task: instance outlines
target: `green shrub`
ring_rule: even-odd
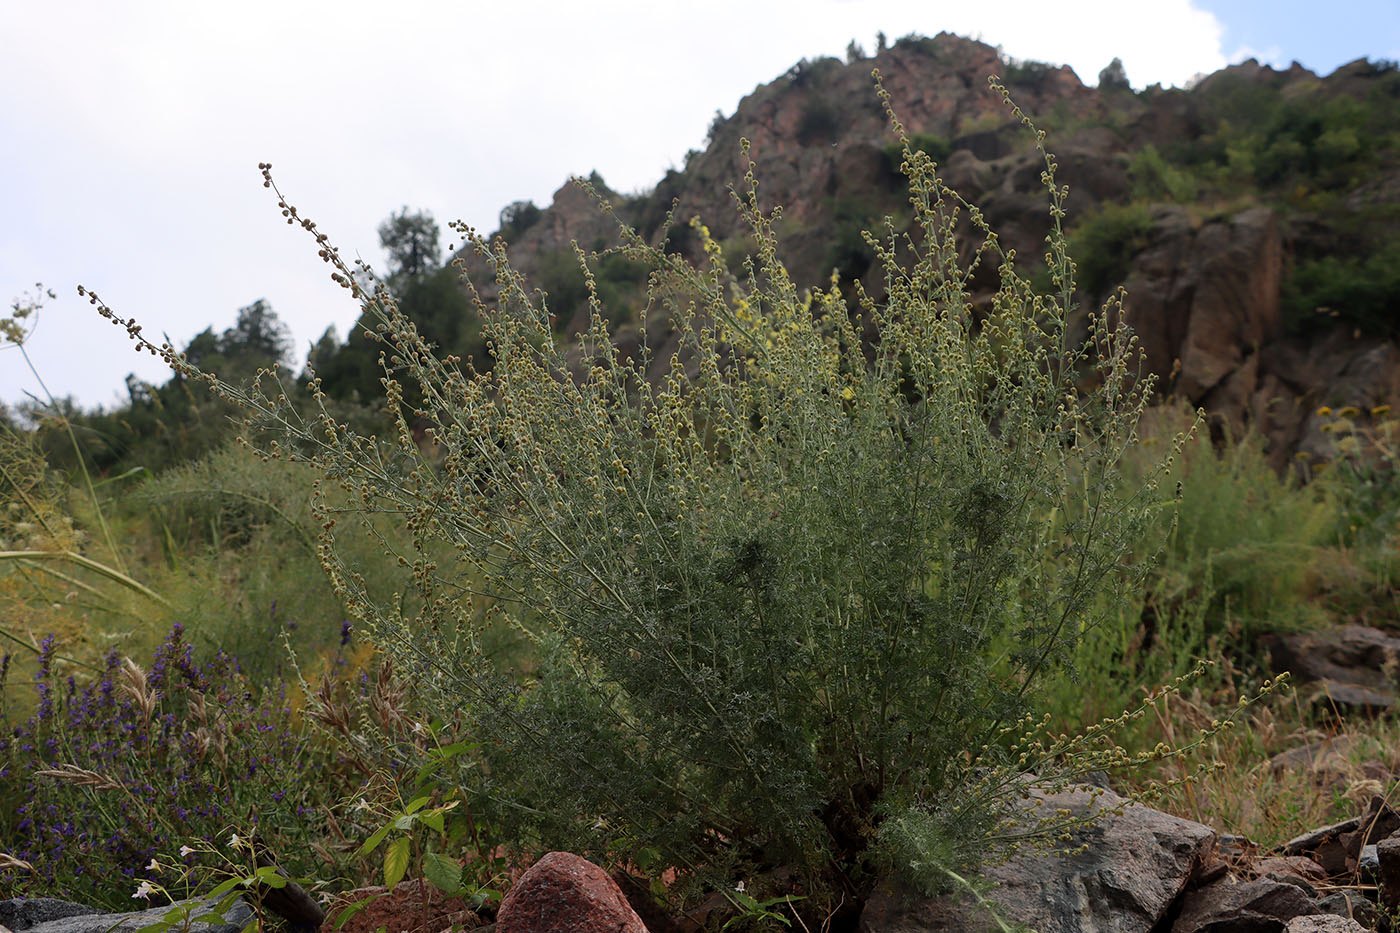
[[[332,650],[346,609],[319,571],[316,531],[308,505],[315,477],[306,467],[287,463],[265,464],[248,450],[232,444],[199,461],[163,473],[130,494],[130,509],[148,515],[158,526],[167,567],[160,577],[161,587],[200,650],[222,650],[239,658],[245,672],[258,681],[284,676],[288,647],[310,658]],[[367,540],[359,546],[364,558],[375,550]]]
[[[1101,93],[1131,92],[1131,85],[1126,75],[1125,69],[1120,58],[1115,57],[1110,64],[1100,71],[1098,77],[1098,88]]]
[[[1351,406],[1334,412],[1327,408],[1319,410],[1330,419],[1322,429],[1336,438],[1337,457],[1324,467],[1320,480],[1337,501],[1336,526],[1330,531],[1345,546],[1391,556],[1400,522],[1400,469],[1400,423],[1391,418],[1389,406],[1380,406],[1367,413]]]
[[[1217,648],[1237,651],[1265,632],[1284,630],[1314,621],[1311,604],[1312,572],[1320,549],[1329,541],[1334,507],[1322,488],[1302,483],[1293,472],[1278,473],[1266,456],[1263,438],[1251,432],[1235,439],[1228,434],[1218,446],[1204,438],[1186,451],[1178,472],[1177,506],[1163,518],[1168,544],[1156,576],[1159,599],[1153,613],[1165,622],[1173,615],[1173,604],[1181,605],[1200,595],[1206,597],[1201,641],[1185,649],[1196,656],[1205,651],[1207,639],[1214,639]],[[1209,579],[1209,588],[1198,588]]]
[[[1105,203],[1096,212],[1081,219],[1072,229],[1071,248],[1077,259],[1077,284],[1087,296],[1096,296],[1123,282],[1128,272],[1132,258],[1148,245],[1152,224],[1150,209],[1143,203],[1121,204]]]
[[[1213,162],[1222,189],[1234,194],[1243,186],[1287,194],[1301,189],[1353,188],[1364,175],[1391,161],[1400,137],[1395,132],[1395,89],[1400,83],[1393,73],[1377,72],[1363,93],[1320,85],[1304,88],[1287,86],[1287,80],[1281,73],[1268,82],[1229,73],[1215,74],[1196,96],[1204,134],[1196,139],[1183,139],[1171,152],[1175,162],[1207,168]]]
[[[1279,474],[1266,458],[1263,438],[1250,432],[1236,439],[1228,435],[1217,445],[1204,436],[1182,448],[1176,460],[1176,499],[1156,510],[1155,528],[1138,543],[1135,559],[1154,565],[1142,591],[1105,609],[1105,623],[1085,635],[1076,652],[1076,677],[1054,684],[1050,708],[1073,728],[1112,715],[1149,689],[1187,673],[1203,658],[1228,658],[1241,669],[1254,671],[1260,635],[1316,625],[1326,617],[1315,596],[1327,583],[1329,561],[1325,552],[1334,528],[1335,508],[1332,495],[1319,484],[1303,484],[1294,473]],[[1175,436],[1200,420],[1201,413],[1169,403],[1153,409],[1142,427],[1146,440],[1126,460],[1125,477],[1130,486],[1151,476]],[[1150,727],[1139,727],[1139,734],[1123,741],[1130,747],[1151,747],[1159,740]],[[1212,677],[1202,687],[1218,685]]]
[[[917,133],[909,137],[908,148],[913,151],[925,152],[933,162],[941,164],[947,159],[951,152],[951,143],[945,138],[933,134]],[[902,142],[895,142],[886,146],[884,151],[892,176],[900,181],[902,187],[905,180],[901,167],[904,160],[905,146]]]
[[[894,241],[867,240],[886,273],[888,298],[876,304],[857,287],[862,321],[880,335],[868,348],[838,291],[799,293],[777,256],[773,214],[761,211],[752,171],[738,203],[756,241],[755,273],[736,282],[704,225],[694,224],[706,262],[698,269],[622,228],[620,253],[650,269],[650,320],[664,316],[681,343],[664,378],[649,383],[650,348],[625,361],[614,352],[592,270],[581,268],[593,322],[576,349],[557,340],[545,310],[496,244],[470,240],[496,266],[500,303],[482,311],[494,365],[483,373],[434,356],[383,288],[368,304],[382,322],[392,404],[404,398],[403,378],[421,388],[421,406],[399,406],[399,451],[391,457],[328,417],[303,421],[282,409],[274,383],[237,398],[284,428],[353,496],[363,516],[399,515],[415,543],[393,554],[414,574],[416,600],[376,597],[344,547],[346,511],[319,506],[323,556],[334,585],[439,715],[481,742],[476,770],[461,775],[477,806],[527,847],[557,847],[625,861],[654,876],[671,867],[686,886],[728,884],[766,869],[795,865],[817,911],[862,901],[882,865],[927,888],[1019,839],[1051,832],[1055,817],[1014,828],[1004,823],[1030,769],[1050,783],[1125,760],[1097,731],[1080,742],[1044,735],[1031,701],[1112,599],[1134,589],[1144,566],[1127,563],[1150,521],[1156,478],[1125,491],[1119,468],[1151,384],[1137,379],[1137,352],[1113,307],[1091,316],[1088,343],[1072,343],[1064,322],[1072,294],[1036,295],[972,206],[962,205],[1002,274],[990,312],[974,319],[951,208],[960,199],[938,181],[926,154],[908,151],[910,189],[923,244],[906,260]],[[1070,280],[1055,162],[1046,155],[1056,282]],[[529,652],[508,665],[485,649],[487,629],[500,619],[526,633]],[[410,432],[410,419],[426,419],[442,458],[427,460]],[[361,287],[343,266],[336,273],[352,293]]]
[[[1320,312],[1350,324],[1368,334],[1390,337],[1400,333],[1400,321],[1396,314],[1396,303],[1400,298],[1400,245],[1393,241],[1378,245],[1377,251],[1365,256],[1352,255],[1342,256],[1329,255],[1302,260],[1284,278],[1281,288],[1281,298],[1286,322],[1294,329],[1304,328],[1317,319]]]
[[[803,58],[784,75],[793,86],[800,87],[811,85],[819,86],[825,83],[835,74],[840,72],[844,66],[839,59],[827,55],[811,60]]]
[[[1193,201],[1197,195],[1197,186],[1193,178],[1184,170],[1169,163],[1153,145],[1148,144],[1132,155],[1129,166],[1129,175],[1132,183],[1134,200],[1167,201],[1182,204]]]
[[[839,279],[848,281],[859,278],[870,269],[876,258],[875,249],[865,240],[865,231],[871,223],[868,207],[848,198],[829,201],[830,224],[828,235],[828,247],[824,258],[823,269],[834,270]]]
[[[534,225],[541,219],[543,212],[532,200],[514,201],[502,209],[499,215],[499,227],[497,235],[512,243],[524,232]]]
[[[1020,86],[1024,88],[1038,88],[1052,74],[1058,70],[1053,64],[1036,60],[1019,60],[1011,59],[1006,62],[1003,71],[1003,79],[1008,86]]]

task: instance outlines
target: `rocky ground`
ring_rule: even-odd
[[[1376,791],[1353,818],[1307,832],[1271,849],[1204,825],[1125,801],[1107,787],[1081,787],[1055,794],[1035,793],[1045,806],[1101,816],[1066,847],[1084,849],[1070,856],[1031,850],[986,870],[1000,917],[1045,933],[1309,933],[1396,929],[1387,919],[1400,911],[1400,815],[1380,793],[1397,779],[1382,754],[1360,767]],[[287,927],[324,933],[435,933],[493,927],[500,933],[541,933],[558,930],[627,933],[697,933],[712,916],[673,917],[660,912],[644,889],[568,853],[550,853],[522,876],[494,914],[417,882],[348,892],[321,906],[292,885],[265,902]],[[1391,673],[1400,663],[1400,638],[1359,624],[1322,632],[1273,636],[1267,645],[1275,670],[1291,670],[1301,698],[1339,717],[1366,716],[1392,709],[1398,702]],[[924,898],[885,884],[870,898],[858,920],[861,933],[1001,930],[997,920],[971,897]],[[162,919],[170,908],[112,915],[62,901],[35,898],[0,901],[0,933],[133,933]],[[1346,777],[1341,762],[1364,738],[1343,734],[1306,743],[1276,756],[1265,765],[1274,771],[1305,770],[1323,794]],[[252,911],[240,902],[221,924],[194,924],[205,933],[236,933],[253,919]],[[368,905],[336,927],[344,906],[368,899]]]

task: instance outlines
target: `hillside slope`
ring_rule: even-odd
[[[592,177],[623,219],[655,243],[674,204],[668,248],[700,259],[689,218],[702,217],[736,271],[749,245],[730,191],[746,174],[739,138],[749,139],[763,206],[783,205],[782,256],[799,285],[825,283],[834,270],[848,287],[856,279],[878,299],[883,277],[860,233],[890,218],[897,232],[908,232],[910,215],[899,147],[871,83],[877,67],[913,145],[933,155],[950,185],[981,207],[1004,244],[1034,265],[1049,222],[1034,142],[987,86],[987,75],[1000,74],[1019,105],[1049,132],[1048,144],[1059,160],[1058,180],[1070,186],[1068,228],[1075,246],[1081,299],[1096,307],[1121,284],[1128,288],[1128,309],[1147,351],[1148,367],[1168,390],[1212,411],[1218,428],[1254,425],[1266,434],[1279,466],[1298,451],[1325,458],[1331,449],[1314,410],[1323,405],[1369,408],[1400,403],[1400,237],[1400,70],[1392,63],[1354,62],[1323,78],[1297,65],[1283,72],[1249,61],[1210,75],[1190,89],[1130,90],[1119,73],[1089,88],[1067,67],[1008,62],[990,45],[944,33],[932,38],[910,36],[860,61],[805,60],[741,100],[733,116],[715,119],[707,146],[642,195],[620,196]],[[515,267],[544,292],[565,336],[586,324],[586,296],[570,243],[597,252],[617,243],[615,226],[578,187],[566,183],[547,207],[513,204],[504,230]],[[624,352],[633,347],[646,284],[643,272],[613,255],[594,268],[607,312]],[[484,357],[475,328],[462,326],[463,301],[420,323],[447,350]],[[460,258],[488,303],[496,295],[488,266],[465,252]],[[998,280],[990,265],[977,282],[988,295]],[[663,358],[667,347],[653,327],[648,339]]]

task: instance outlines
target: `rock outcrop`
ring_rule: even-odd
[[[1127,311],[1160,387],[1210,411],[1216,433],[1259,430],[1280,470],[1299,453],[1319,462],[1337,453],[1316,412],[1320,406],[1400,407],[1400,345],[1383,328],[1364,333],[1329,309],[1302,323],[1281,314],[1281,288],[1302,258],[1333,254],[1345,259],[1358,245],[1338,216],[1393,217],[1400,202],[1400,173],[1382,159],[1364,172],[1321,181],[1332,215],[1296,205],[1306,192],[1244,192],[1232,201],[1193,202],[1191,194],[1154,187],[1143,154],[1160,160],[1187,145],[1224,145],[1212,136],[1233,101],[1386,100],[1386,68],[1358,61],[1323,79],[1298,65],[1279,71],[1252,60],[1212,74],[1192,90],[1103,91],[1085,86],[1070,68],[1009,61],[988,44],[943,33],[931,38],[910,36],[860,61],[807,60],[745,97],[731,116],[716,118],[704,151],[693,151],[649,193],[624,198],[605,190],[623,219],[658,244],[663,217],[676,206],[668,248],[700,260],[699,244],[686,222],[702,216],[716,238],[742,256],[748,230],[734,206],[731,187],[743,188],[750,158],[757,166],[759,204],[766,210],[781,203],[780,254],[798,285],[825,284],[834,266],[845,283],[856,278],[876,301],[884,294],[884,274],[859,236],[860,227],[878,229],[887,215],[917,242],[923,234],[911,223],[899,152],[870,78],[877,68],[907,134],[939,161],[944,179],[983,212],[1005,247],[1016,249],[1023,271],[1038,262],[1049,226],[1041,154],[998,96],[988,92],[987,76],[1000,74],[1024,111],[1044,124],[1057,159],[1056,182],[1069,186],[1067,229],[1072,238],[1108,205],[1148,205],[1149,222],[1125,241],[1100,247],[1123,254],[1080,299],[1096,308],[1121,284],[1128,289]],[[572,261],[571,240],[588,251],[616,243],[616,225],[580,192],[565,185],[532,225],[512,233],[512,261],[534,286]],[[566,338],[587,325],[583,297],[555,294],[551,307]],[[653,320],[647,329],[659,376],[675,344],[666,339],[665,320]],[[615,316],[613,334],[625,354],[637,351],[638,322],[624,311]],[[488,304],[496,297],[490,268],[476,256],[461,257]],[[998,286],[995,266],[989,259],[971,284],[984,301]]]
[[[1274,672],[1288,671],[1304,688],[1314,704],[1329,712],[1379,714],[1397,706],[1397,679],[1400,675],[1400,637],[1369,626],[1348,624],[1320,631],[1268,635],[1260,646],[1267,650]]]
[[[985,870],[982,878],[991,885],[980,898],[960,892],[923,898],[886,883],[870,898],[860,919],[861,933],[978,933],[1003,930],[1002,924],[1022,924],[1041,933],[1345,933],[1382,929],[1382,913],[1400,906],[1400,816],[1376,796],[1359,816],[1306,833],[1268,853],[1241,837],[1219,837],[1207,827],[1136,805],[1127,805],[1110,793],[1091,805],[1102,808],[1099,821],[1077,832],[1068,846],[1085,848],[1069,855],[1027,850]],[[1038,795],[1046,807],[1064,808],[1081,815],[1091,803],[1091,790],[1084,788],[1050,796]]]

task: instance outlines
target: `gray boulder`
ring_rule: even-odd
[[[1209,827],[1124,801],[1112,792],[1105,792],[1095,801],[1089,788],[1079,788],[1052,795],[1036,793],[1046,811],[1063,808],[1077,816],[1087,814],[1092,806],[1100,815],[1098,822],[1077,831],[1067,848],[1087,844],[1087,850],[1070,856],[1029,850],[987,869],[982,877],[996,885],[988,896],[1002,920],[1024,924],[1042,933],[1122,933],[1153,930],[1212,853],[1217,835]],[[869,900],[860,918],[860,933],[930,933],[937,930],[976,933],[1001,929],[987,911],[966,896],[923,897],[886,885]],[[1118,805],[1125,805],[1121,816],[1112,812]]]
[[[24,931],[41,924],[76,916],[89,915],[99,913],[98,909],[83,905],[52,898],[16,898],[0,901],[0,925],[15,931]]]
[[[16,933],[130,933],[163,920],[175,912],[188,910],[191,919],[210,913],[218,903],[218,899],[193,899],[139,911],[119,913],[104,913],[92,907],[49,898],[18,898],[0,902],[0,925]],[[252,908],[245,902],[237,899],[223,915],[223,922],[209,921],[192,922],[187,928],[182,922],[172,925],[172,929],[197,933],[240,933],[252,925],[255,918]]]

